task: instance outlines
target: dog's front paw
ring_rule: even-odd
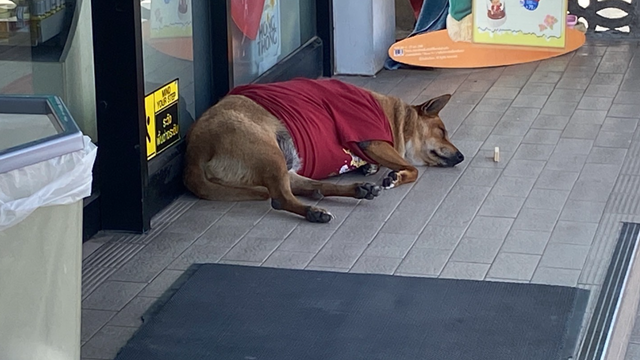
[[[386,189],[390,189],[395,188],[398,182],[398,176],[397,172],[393,171],[387,174],[387,176],[383,179],[382,184],[383,188]]]
[[[359,168],[363,175],[366,176],[370,176],[376,174],[379,170],[379,166],[374,164],[367,163]]]
[[[355,198],[359,199],[363,199],[371,200],[378,196],[380,193],[381,188],[375,184],[369,183],[364,183],[356,185],[355,192]]]
[[[327,223],[332,220],[334,216],[326,210],[319,208],[310,206],[307,208],[306,219],[313,223]]]

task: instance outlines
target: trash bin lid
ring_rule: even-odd
[[[56,96],[36,95],[1,95],[0,100],[0,174],[16,169],[48,160],[69,153],[82,150],[84,146],[81,132],[68,110],[60,98]]]

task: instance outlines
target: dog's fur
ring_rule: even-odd
[[[298,214],[313,222],[328,222],[333,217],[326,210],[302,204],[295,196],[339,196],[372,199],[379,194],[380,187],[370,183],[360,183],[341,185],[308,179],[295,173],[300,167],[300,160],[290,135],[284,125],[268,111],[245,96],[228,95],[202,115],[192,126],[187,134],[186,165],[184,175],[184,182],[187,188],[200,198],[225,201],[270,200],[273,208]],[[397,98],[371,92],[382,108],[391,126],[395,146],[383,141],[368,141],[357,144],[376,164],[366,164],[363,171],[369,174],[377,172],[378,164],[392,170],[383,180],[383,187],[387,189],[416,181],[418,174],[417,166],[453,167],[465,158],[450,141],[447,132],[439,114],[450,99],[451,95],[443,95],[416,106],[410,105]]]

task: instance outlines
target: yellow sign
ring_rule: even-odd
[[[145,97],[145,105],[146,137],[147,159],[151,159],[176,142],[180,139],[180,135],[178,118],[179,114],[178,103],[179,97],[178,80],[176,79],[153,92]]]

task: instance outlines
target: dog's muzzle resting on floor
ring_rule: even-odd
[[[377,172],[379,164],[392,170],[383,180],[382,187],[388,189],[417,180],[418,166],[451,167],[463,161],[464,157],[450,141],[439,114],[452,96],[443,95],[416,106],[410,105],[397,98],[376,93],[333,79],[314,80],[295,79],[278,83],[237,87],[196,121],[188,132],[184,181],[188,189],[201,198],[226,201],[261,200],[271,199],[272,207],[300,215],[312,222],[325,223],[331,221],[332,215],[323,209],[303,204],[295,196],[342,196],[371,200],[379,194],[381,187],[368,182],[340,185],[319,181],[328,177],[357,169],[369,174]]]

